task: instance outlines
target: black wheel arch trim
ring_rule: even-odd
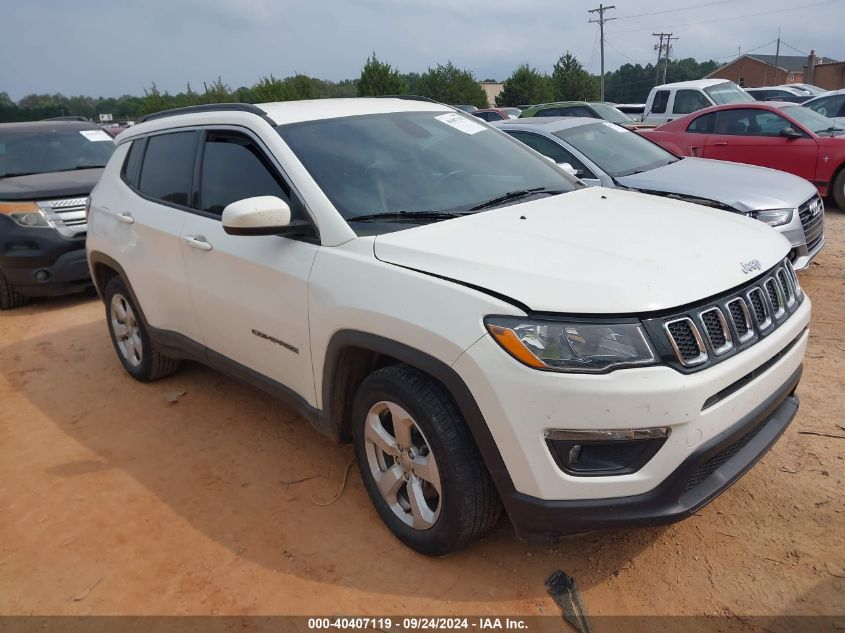
[[[497,445],[476,401],[467,385],[454,369],[442,361],[416,348],[373,334],[357,330],[340,330],[333,334],[327,346],[322,381],[323,417],[329,420],[336,436],[344,440],[342,427],[344,411],[337,410],[336,397],[338,382],[342,377],[337,370],[343,351],[352,348],[361,349],[390,357],[430,375],[444,386],[458,408],[467,424],[489,472],[507,510],[507,501],[515,491],[514,485]]]

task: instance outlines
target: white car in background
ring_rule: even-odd
[[[783,432],[799,408],[795,395],[809,334],[810,305],[789,263],[789,242],[759,222],[698,205],[583,184],[512,138],[473,117],[429,100],[376,98],[198,106],[150,116],[117,137],[117,148],[91,198],[87,249],[116,356],[130,376],[145,382],[176,372],[180,358],[197,360],[285,399],[331,439],[353,443],[364,486],[385,526],[409,547],[436,556],[458,549],[492,529],[503,507],[520,536],[541,538],[611,527],[669,523],[693,514],[751,468]]]

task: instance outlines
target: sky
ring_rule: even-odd
[[[115,96],[140,93],[154,81],[161,91],[180,92],[189,81],[195,91],[219,76],[232,88],[251,85],[263,76],[285,77],[297,73],[333,80],[358,77],[364,61],[372,52],[403,72],[424,72],[428,67],[449,61],[473,71],[478,79],[504,79],[522,62],[549,73],[556,59],[569,49],[593,72],[599,73],[598,25],[588,23],[599,0],[133,0],[126,2],[99,0],[0,0],[3,34],[0,40],[0,90],[16,100],[29,93],[61,93],[68,95]],[[672,56],[730,61],[739,50],[774,54],[779,28],[782,41],[781,54],[804,54],[813,49],[820,55],[845,60],[845,0],[609,0],[617,5],[605,15],[618,18],[606,24],[606,70],[612,70],[625,63],[656,61],[654,32],[672,32],[680,38],[673,43]]]

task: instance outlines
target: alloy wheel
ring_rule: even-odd
[[[393,402],[379,401],[371,407],[366,418],[364,436],[368,467],[383,498],[394,514],[407,525],[418,530],[427,530],[434,526],[439,516],[442,505],[442,494],[440,476],[435,457],[428,442],[418,425],[405,409]]]
[[[115,293],[112,298],[110,306],[110,320],[117,347],[121,355],[131,366],[136,367],[140,366],[143,360],[143,345],[138,320],[131,305],[121,293]]]

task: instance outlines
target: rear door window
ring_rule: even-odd
[[[161,134],[149,137],[137,188],[144,194],[156,200],[187,207],[190,203],[197,145],[199,133],[195,131],[188,131]]]

